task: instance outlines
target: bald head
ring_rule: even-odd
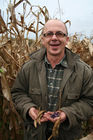
[[[66,33],[68,36],[68,33],[66,25],[64,24],[65,23],[60,20],[56,19],[50,19],[52,20],[48,20],[45,24],[44,29],[43,27],[43,32],[46,32],[49,28],[51,31],[52,27],[58,28],[57,27],[63,30],[65,34]]]

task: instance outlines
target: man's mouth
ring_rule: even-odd
[[[50,44],[50,46],[59,46],[59,44]]]
[[[52,46],[56,47],[60,45],[62,43],[49,43],[50,46]]]

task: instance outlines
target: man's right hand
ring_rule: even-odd
[[[34,120],[37,119],[38,114],[39,110],[34,107],[32,107],[31,109],[30,107],[28,114],[29,112],[29,116]]]
[[[33,107],[29,109],[29,113],[28,111],[30,117],[34,120],[36,120],[38,116],[39,110]],[[41,122],[45,122],[49,120],[47,118],[42,116],[41,120],[39,121]]]

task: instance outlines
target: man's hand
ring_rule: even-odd
[[[31,109],[30,107],[28,114],[29,112],[29,115],[33,120],[37,119],[38,113],[40,111],[35,108],[33,106]]]
[[[65,121],[66,119],[66,114],[64,112],[60,111],[53,112],[47,111],[49,112],[44,113],[44,117],[48,119],[50,121],[54,123],[55,122],[60,119],[58,118],[60,118],[61,122]]]
[[[36,120],[38,117],[39,110],[33,107],[29,109],[29,116],[34,120]],[[42,116],[42,119],[41,117],[40,122],[45,122],[49,120],[45,117],[43,116]]]

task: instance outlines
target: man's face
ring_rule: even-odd
[[[43,33],[42,42],[42,43],[47,50],[47,54],[50,55],[58,56],[62,54],[63,54],[64,50],[69,38],[66,36],[64,35],[67,35],[66,28],[64,24],[60,21],[56,20],[51,20],[46,23]]]

